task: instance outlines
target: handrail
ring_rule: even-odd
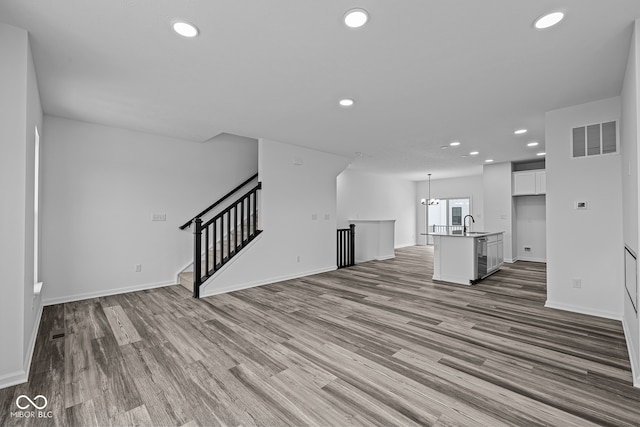
[[[233,204],[228,207],[206,222],[203,222],[203,227],[205,227],[212,224],[216,220],[223,216],[229,212],[232,211],[235,206]],[[261,190],[262,188],[262,183],[258,181],[258,184],[253,188],[238,198],[238,200],[244,199],[245,198],[256,191],[257,190]]]
[[[208,207],[181,226],[178,229],[183,230],[190,226],[194,220],[201,217],[210,211],[232,195],[247,184],[257,177],[258,177],[258,173],[257,173],[246,180],[241,184],[236,187],[221,198]]]

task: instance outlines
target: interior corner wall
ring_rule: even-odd
[[[505,261],[512,262],[516,260],[516,254],[514,250],[517,246],[515,241],[516,237],[515,232],[515,211],[512,193],[512,166],[510,162],[502,162],[483,166],[484,212],[484,223],[486,231],[504,231],[503,243],[504,257]]]
[[[636,255],[640,257],[639,242],[639,183],[638,166],[640,162],[640,151],[637,146],[640,138],[640,20],[636,20],[628,58],[627,66],[621,94],[622,116],[620,133],[622,164],[622,182],[623,236],[624,244],[630,248]],[[635,386],[640,388],[640,325],[639,317],[626,290],[623,288],[623,324],[628,345]]]
[[[431,198],[445,199],[456,198],[470,198],[470,211],[475,221],[471,229],[480,231],[485,230],[484,215],[484,193],[481,175],[455,178],[437,179],[431,179]],[[418,244],[424,245],[426,241],[422,233],[425,233],[426,223],[426,214],[424,205],[420,205],[420,200],[429,197],[429,180],[416,182],[416,195],[413,206],[416,211],[416,227],[418,238]]]
[[[219,272],[201,289],[201,296],[208,296],[328,271],[336,270],[337,191],[336,178],[350,162],[348,158],[269,140],[259,140],[259,176],[262,186],[259,198],[259,229],[263,230],[256,240],[231,262],[228,267]]]
[[[0,301],[0,340],[2,347],[0,354],[0,388],[26,381],[38,324],[37,319],[40,312],[40,300],[33,297],[34,247],[33,243],[34,229],[33,201],[34,197],[34,165],[33,161],[34,151],[33,137],[36,125],[41,123],[42,116],[35,72],[31,58],[27,31],[0,23],[0,94],[0,183],[2,199],[0,206],[0,268],[2,274],[2,297]]]
[[[176,283],[177,273],[192,262],[193,233],[191,229],[182,230],[178,227],[242,182],[256,173],[258,160],[257,140],[222,136],[203,143],[177,139],[49,116],[45,116],[44,135],[46,139],[43,158],[43,201],[42,276],[46,282],[43,291],[46,305],[172,284]],[[153,213],[166,214],[166,221],[152,221]],[[142,272],[135,272],[140,263]]]
[[[575,159],[571,157],[571,134],[574,127],[620,119],[621,109],[620,96],[603,100],[552,111],[546,113],[547,241],[547,306],[577,312],[621,320],[623,308],[623,254],[622,221],[621,156],[617,154],[586,157]],[[574,208],[578,201],[586,201],[589,205],[587,210],[578,210]],[[575,280],[580,280],[581,287],[574,286]]]
[[[358,172],[346,169],[337,177],[337,227],[342,228],[347,228],[350,220],[395,220],[394,247],[412,246],[416,244],[416,213],[415,209],[416,199],[416,182],[408,180],[389,176]]]

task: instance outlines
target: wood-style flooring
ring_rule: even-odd
[[[640,425],[640,389],[633,389],[627,350],[620,322],[545,308],[545,264],[521,262],[505,265],[501,271],[473,287],[432,282],[432,248],[412,247],[398,250],[396,259],[370,262],[337,271],[197,300],[181,285],[45,307],[28,383],[0,390],[0,425],[121,425],[402,426],[429,425],[502,426],[539,426]],[[15,419],[17,396],[46,396],[51,419]]]

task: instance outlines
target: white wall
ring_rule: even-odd
[[[264,232],[224,269],[216,274],[201,290],[201,297],[327,271],[336,270],[336,252],[337,208],[336,179],[350,161],[346,158],[301,147],[267,140],[259,140],[259,174],[263,185],[260,196],[259,228]]]
[[[622,103],[622,120],[620,132],[621,143],[622,165],[623,238],[625,243],[636,255],[640,255],[639,246],[639,220],[638,209],[639,199],[638,166],[640,162],[638,146],[640,139],[639,115],[640,111],[640,20],[636,20],[632,39],[621,97]],[[634,384],[640,388],[640,326],[638,317],[625,290],[623,288],[624,312],[623,323],[630,354],[631,363],[634,374]]]
[[[474,218],[473,230],[482,231],[486,229],[483,215],[484,209],[484,201],[482,176],[468,176],[459,178],[441,179],[431,179],[431,197],[440,199],[449,198],[470,198],[471,206],[471,214]],[[415,226],[418,231],[418,244],[425,245],[425,238],[420,234],[425,232],[425,207],[419,203],[421,198],[428,198],[428,181],[421,181],[417,183],[416,196],[414,202],[414,206],[416,210],[416,218],[417,222]]]
[[[380,220],[395,219],[395,248],[416,245],[416,212],[415,208],[416,196],[416,182],[388,176],[358,172],[346,169],[337,177],[337,223],[339,228],[345,228],[349,226],[348,221],[356,219],[367,220]]]
[[[544,195],[537,195],[535,196],[522,196],[514,197],[516,225],[516,248],[514,252],[519,260],[541,262],[546,262],[546,199]],[[529,247],[531,252],[525,252],[524,247]]]
[[[0,268],[2,274],[2,297],[0,301],[0,340],[2,347],[0,354],[0,388],[26,381],[41,309],[40,297],[34,298],[34,246],[33,242],[34,226],[33,204],[34,192],[34,150],[33,141],[36,125],[42,125],[42,116],[35,72],[30,52],[27,31],[0,23],[0,94],[0,183],[2,199],[0,206]]]
[[[547,306],[605,317],[621,319],[623,309],[623,255],[622,222],[621,159],[619,154],[572,159],[570,155],[571,129],[578,126],[620,119],[620,98],[616,97],[599,101],[548,112],[546,116],[547,236]],[[590,207],[586,210],[574,210],[575,201],[587,201]],[[581,288],[573,288],[572,279],[581,279]]]
[[[43,247],[42,272],[47,282],[43,292],[47,304],[176,283],[176,273],[192,261],[192,229],[178,230],[179,226],[257,171],[257,141],[229,136],[214,139],[204,143],[199,143],[53,117],[46,115],[44,132],[46,139],[43,162]],[[166,213],[166,222],[152,222],[152,213]],[[135,273],[135,264],[142,264],[142,272]]]
[[[513,262],[516,255],[514,249],[517,245],[516,243],[515,222],[515,211],[512,194],[512,167],[510,162],[484,165],[483,169],[484,219],[484,224],[487,231],[504,231],[504,259],[508,262]]]

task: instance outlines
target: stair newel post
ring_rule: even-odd
[[[194,271],[193,282],[193,298],[199,298],[201,281],[201,259],[202,231],[202,220],[198,217],[194,222],[194,260],[193,267]]]
[[[350,260],[349,265],[355,265],[355,224],[350,224],[350,249],[349,247],[350,253]]]

